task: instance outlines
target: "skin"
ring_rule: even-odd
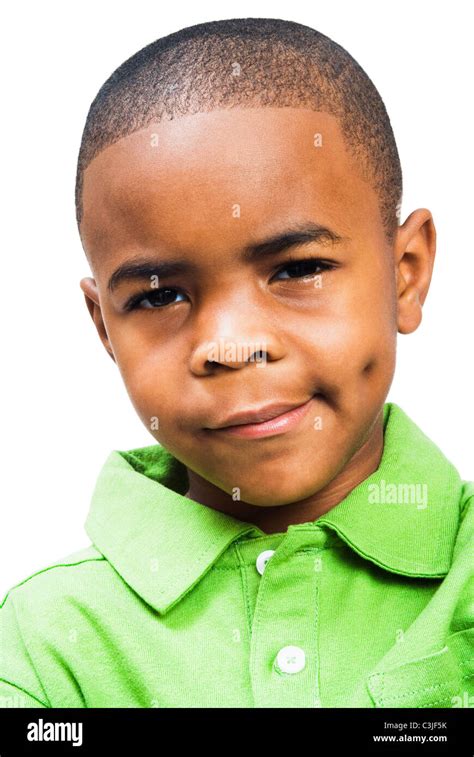
[[[105,349],[118,366],[134,408],[155,439],[188,467],[190,486],[187,497],[260,527],[265,533],[285,532],[287,525],[312,521],[339,503],[358,484],[378,468],[383,448],[382,410],[394,374],[397,333],[409,334],[418,327],[430,282],[436,247],[436,231],[428,209],[415,209],[399,227],[391,244],[386,240],[377,196],[347,149],[337,120],[327,113],[295,108],[257,108],[212,111],[154,124],[114,143],[98,155],[85,170],[81,237],[93,276],[80,280],[86,303]],[[309,410],[297,426],[287,432],[266,438],[244,439],[210,429],[232,413],[277,401],[298,405],[313,397]],[[249,261],[242,254],[247,245],[270,238],[296,224],[309,222],[328,227],[343,239],[335,244],[326,238]],[[194,267],[185,273],[121,282],[112,293],[106,285],[118,266],[146,258],[154,262],[183,260]],[[265,344],[264,363],[247,361],[248,354],[230,350],[210,356],[209,346],[220,342],[239,346]],[[136,310],[124,310],[127,299],[146,289]],[[312,258],[328,262],[333,269],[321,270],[317,261],[298,267],[295,262]],[[172,290],[165,300],[157,300],[157,286]],[[322,134],[322,146],[315,147],[314,133]]]

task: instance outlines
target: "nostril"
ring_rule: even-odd
[[[255,352],[250,356],[249,361],[250,362],[262,362],[266,359],[267,353],[261,350]]]

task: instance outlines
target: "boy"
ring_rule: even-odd
[[[79,156],[76,190],[77,225],[93,275],[80,281],[86,303],[104,347],[120,371],[132,403],[157,444],[110,454],[99,476],[85,526],[91,545],[41,570],[9,590],[2,603],[2,651],[0,694],[7,706],[58,707],[458,707],[473,706],[474,630],[472,559],[474,489],[396,404],[385,402],[395,369],[396,333],[409,334],[418,327],[431,276],[437,241],[431,212],[419,208],[399,225],[402,178],[397,149],[386,110],[372,82],[345,49],[307,26],[275,19],[234,19],[192,26],[147,46],[119,67],[102,87],[89,109]]]

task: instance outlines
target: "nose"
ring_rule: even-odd
[[[282,358],[284,354],[284,348],[277,324],[263,312],[263,308],[254,303],[250,305],[241,298],[234,297],[230,302],[228,298],[225,303],[220,299],[202,310],[197,317],[194,326],[195,346],[192,351],[190,359],[190,370],[196,375],[207,375],[218,370],[237,370],[246,367],[259,367]]]

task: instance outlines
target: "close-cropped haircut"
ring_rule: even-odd
[[[388,114],[376,87],[358,63],[344,48],[313,28],[287,20],[258,18],[239,18],[198,24],[160,38],[138,51],[117,68],[100,88],[89,109],[82,136],[77,165],[75,196],[78,228],[83,216],[82,200],[83,174],[88,165],[100,152],[120,139],[152,123],[192,114],[236,107],[298,107],[327,112],[338,119],[344,139],[361,175],[375,190],[387,239],[391,241],[397,227],[402,193],[402,172],[396,143]]]

